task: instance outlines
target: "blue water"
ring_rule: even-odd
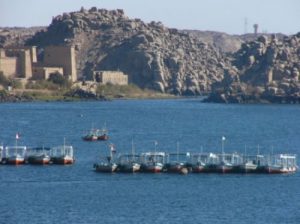
[[[186,99],[182,100],[130,100],[106,102],[46,103],[0,104],[0,141],[5,145],[15,144],[15,134],[19,131],[21,138],[18,144],[30,146],[51,146],[63,144],[63,138],[75,148],[76,163],[71,166],[50,165],[46,166],[0,166],[0,223],[157,223],[300,223],[300,174],[286,175],[245,175],[191,174],[184,176],[173,174],[102,174],[93,172],[92,166],[99,156],[108,152],[107,142],[84,142],[80,139],[84,132],[92,127],[101,127],[106,123],[112,143],[114,143],[118,152],[129,152],[132,139],[138,152],[153,150],[155,139],[158,143],[157,150],[176,151],[176,143],[179,143],[180,151],[206,151],[221,152],[221,136],[226,136],[225,152],[244,152],[246,146],[247,153],[256,153],[258,144],[262,153],[279,152],[300,153],[300,105],[238,105],[204,104],[195,99]]]

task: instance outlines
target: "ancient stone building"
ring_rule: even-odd
[[[45,47],[44,52],[44,59],[42,62],[38,62],[37,59],[36,47],[32,47],[14,48],[4,49],[0,49],[0,70],[6,77],[15,78],[32,79],[36,80],[41,79],[48,79],[50,74],[55,73],[59,73],[70,78],[73,82],[77,80],[76,67],[75,55],[75,51],[73,46],[53,46]]]
[[[0,49],[0,71],[2,71],[5,76],[15,78],[21,78],[28,79],[32,77],[32,61],[35,60],[36,62],[36,57],[35,48],[31,48],[27,47],[28,48],[16,48],[4,49]]]
[[[123,73],[124,72],[116,71],[94,71],[94,81],[98,82],[102,84],[106,84],[123,85],[128,85],[128,76]]]
[[[62,67],[64,72],[63,74],[70,77],[73,82],[77,80],[76,64],[75,57],[75,50],[73,46],[49,46],[45,48],[44,55],[44,66],[47,67]]]

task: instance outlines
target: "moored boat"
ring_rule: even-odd
[[[2,163],[3,155],[3,146],[0,146],[0,163]]]
[[[165,153],[163,152],[147,152],[141,154],[141,161],[142,159],[141,170],[142,172],[157,173],[162,172],[163,170],[164,165]]]
[[[186,170],[184,172],[188,171],[188,162],[190,159],[190,154],[189,152],[185,153],[181,153],[177,152],[178,153],[168,153],[167,158],[167,162],[165,166],[167,172],[174,173],[182,173],[182,170]]]
[[[116,171],[117,171],[118,166],[116,162],[114,160],[114,155],[116,152],[116,150],[114,144],[110,144],[109,146],[110,150],[110,155],[108,156],[100,157],[100,162],[95,164],[94,165],[95,171],[98,172],[105,172],[112,173]]]
[[[50,148],[44,147],[37,147],[33,148],[28,148],[27,151],[26,158],[26,162],[28,162],[30,164],[42,165],[49,164],[51,159],[49,155],[49,152]]]
[[[59,146],[51,148],[50,152],[51,162],[54,164],[63,164],[61,165],[73,164],[75,160],[73,154],[73,148],[74,147],[70,146],[62,145],[64,146]]]
[[[5,147],[5,154],[4,163],[8,164],[17,165],[24,164],[25,162],[25,158],[26,148],[27,150],[26,146],[9,146]]]
[[[296,155],[284,154],[280,154],[272,157],[272,161],[269,162],[265,167],[265,172],[271,174],[289,173],[296,172],[297,168],[296,159]]]
[[[118,169],[120,172],[131,173],[137,172],[140,171],[141,166],[140,161],[140,156],[136,154],[128,154],[126,155],[120,155],[119,159],[118,160]]]

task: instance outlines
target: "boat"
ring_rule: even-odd
[[[73,154],[73,147],[71,146],[64,145],[62,146],[57,146],[50,149],[50,153],[51,161],[53,164],[62,164],[64,165],[69,164],[73,164],[75,160]]]
[[[105,129],[91,129],[87,134],[82,137],[83,140],[86,141],[105,141],[109,139],[109,137],[107,133],[107,130]]]
[[[0,146],[0,163],[2,163],[3,155],[3,146]]]
[[[255,173],[257,168],[257,164],[255,164],[255,161],[249,160],[250,161],[246,161],[239,165],[237,167],[235,170],[236,172],[241,173]]]
[[[167,172],[174,173],[182,173],[183,170],[188,170],[188,166],[187,166],[190,154],[188,152],[186,153],[182,153],[176,152],[178,153],[168,153],[167,158],[167,162],[165,166]]]
[[[27,156],[26,160],[29,164],[44,165],[49,164],[51,159],[49,155],[48,156],[50,148],[41,147],[37,147],[35,148],[31,148],[27,150]]]
[[[296,155],[284,154],[280,154],[272,157],[272,161],[265,166],[265,172],[270,174],[274,174],[289,173],[296,172],[297,168],[296,161]]]
[[[233,169],[233,168],[232,164],[225,160],[221,161],[218,165],[217,163],[216,169],[216,172],[219,173],[228,173],[232,171]]]
[[[125,155],[120,155],[118,161],[118,170],[121,172],[132,173],[140,171],[141,166],[140,161],[140,155],[134,154],[123,154]]]
[[[118,166],[116,162],[114,160],[115,148],[113,144],[111,144],[109,145],[110,149],[110,155],[105,157],[100,157],[100,162],[95,164],[94,165],[95,171],[98,172],[103,172],[112,173],[116,171],[117,171]]]
[[[86,141],[96,141],[98,140],[97,129],[91,129],[87,134],[82,137],[83,140]]]
[[[147,152],[141,154],[141,161],[142,159],[141,170],[142,172],[157,173],[162,172],[163,170],[164,165],[165,153],[163,152]]]
[[[219,158],[217,154],[213,153],[208,153],[207,156],[204,166],[202,170],[202,172],[207,173],[212,173],[217,171],[217,166],[219,163]]]
[[[190,164],[191,162],[191,168],[192,172],[197,173],[201,173],[205,171],[205,167],[208,161],[209,154],[201,152],[202,153],[197,153],[191,154],[191,159]]]
[[[6,147],[5,148],[5,154],[4,163],[8,164],[17,165],[24,164],[25,162],[26,146],[8,146]]]

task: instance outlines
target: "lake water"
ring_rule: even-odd
[[[80,137],[93,126],[101,128],[105,123],[109,130],[110,142],[114,143],[118,152],[130,152],[132,140],[138,153],[154,150],[154,141],[158,141],[157,150],[176,152],[177,141],[181,151],[199,152],[201,148],[205,151],[221,152],[221,136],[226,136],[225,152],[244,152],[246,146],[247,153],[256,153],[258,144],[262,153],[279,152],[299,153],[300,141],[300,105],[229,105],[200,103],[198,99],[184,99],[180,100],[129,100],[106,102],[76,102],[0,104],[0,141],[5,145],[15,145],[15,135],[18,131],[21,137],[18,144],[30,146],[53,146],[63,144],[63,138],[75,148],[76,163],[71,166],[50,165],[46,166],[0,166],[0,223],[157,223],[300,223],[300,173],[288,175],[191,174],[187,175],[165,174],[103,174],[93,172],[93,166],[99,156],[108,153],[108,142],[83,142]]]

